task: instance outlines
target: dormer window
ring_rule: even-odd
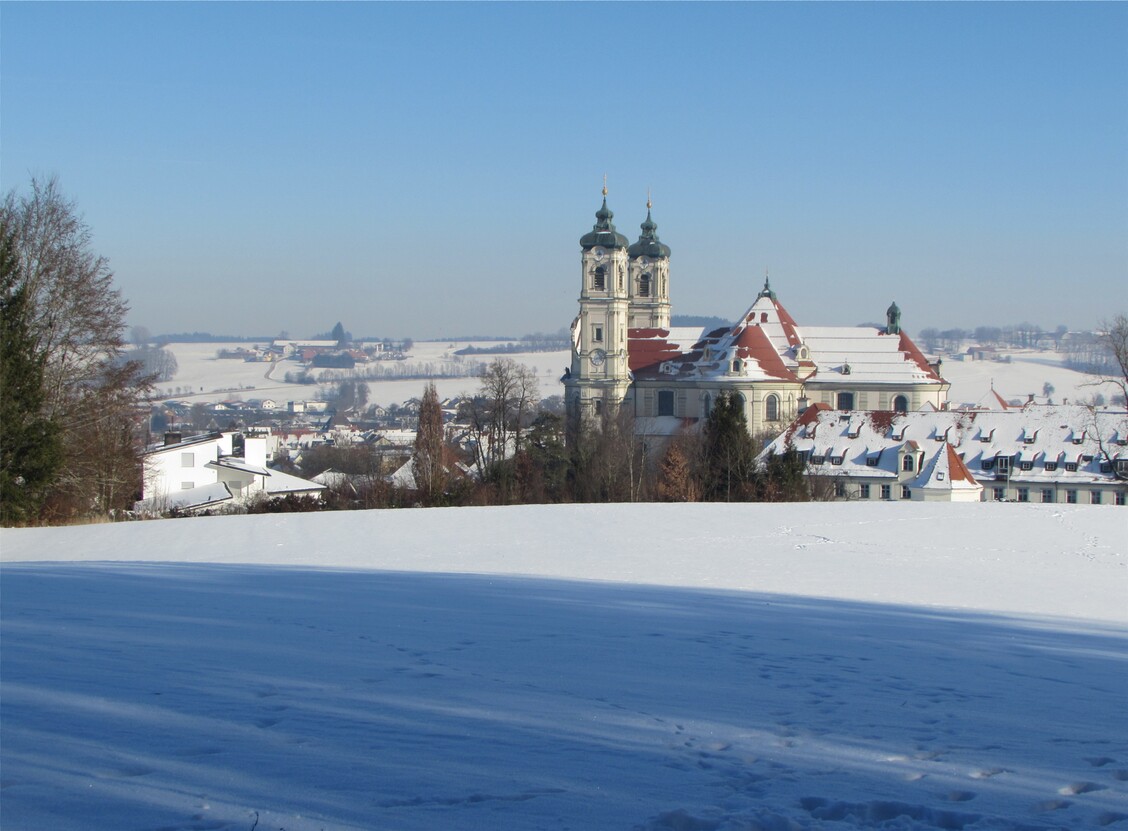
[[[1049,472],[1056,471],[1057,467],[1057,461],[1046,461],[1044,465],[1044,469]]]
[[[733,373],[740,373],[742,368],[742,362],[738,359],[733,359],[731,367]]]
[[[805,345],[801,345],[797,347],[796,356],[797,360],[801,362],[805,362],[809,360],[809,350]]]
[[[912,472],[915,468],[915,461],[912,454],[905,454],[902,461],[901,470],[907,472]]]
[[[1065,467],[1066,471],[1071,472],[1076,472],[1078,467],[1077,462],[1066,462]]]
[[[764,312],[761,313],[760,322],[764,323],[768,322],[768,313]]]
[[[825,456],[819,455],[813,455],[811,458],[811,464],[818,465],[822,465],[825,461]]]

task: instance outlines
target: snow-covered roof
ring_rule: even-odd
[[[214,461],[209,462],[204,466],[215,469],[226,469],[233,470],[254,475],[271,476],[273,472],[263,467],[249,464],[241,458],[226,456]]]
[[[325,486],[281,471],[274,470],[269,472],[269,478],[266,479],[264,484],[267,494],[273,496],[291,493],[319,493],[325,490]]]
[[[998,458],[1006,458],[1011,463],[1005,470],[1009,482],[1049,483],[1066,481],[1082,484],[1114,481],[1114,472],[1107,469],[1114,460],[1128,458],[1128,411],[1067,405],[988,411],[846,412],[818,406],[810,408],[763,451],[778,453],[790,448],[806,453],[810,459],[840,454],[844,461],[827,473],[895,478],[899,475],[898,455],[918,447],[929,463],[947,443],[972,477],[981,481],[995,480],[999,470]],[[935,462],[948,479],[958,471],[950,459]],[[895,450],[881,455],[878,464],[867,463],[879,449]]]
[[[707,378],[718,381],[747,380],[804,380],[811,385],[826,383],[841,385],[843,377],[849,375],[852,383],[878,384],[937,383],[942,379],[905,332],[891,333],[870,327],[800,327],[767,287],[733,326],[709,332],[698,329],[632,329],[629,333],[630,368],[637,376]]]

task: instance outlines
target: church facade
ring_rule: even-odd
[[[894,302],[886,312],[886,328],[798,326],[767,282],[735,324],[711,331],[671,325],[670,247],[659,240],[649,201],[638,241],[632,243],[615,228],[605,189],[592,231],[581,237],[581,284],[579,312],[572,325],[571,365],[564,379],[566,407],[573,426],[601,417],[603,413],[626,409],[633,417],[637,434],[669,437],[704,420],[720,392],[739,394],[751,433],[778,433],[811,403],[842,410],[885,410],[895,412],[947,408],[948,384],[900,327],[900,311]]]

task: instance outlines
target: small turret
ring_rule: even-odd
[[[901,311],[894,301],[886,312],[887,321],[886,334],[899,334],[901,330],[900,323]]]

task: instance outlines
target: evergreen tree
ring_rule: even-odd
[[[701,493],[704,501],[744,501],[752,498],[755,460],[755,445],[748,431],[743,398],[735,392],[720,392],[707,419],[702,433],[702,450]]]
[[[522,502],[532,504],[558,503],[567,500],[570,462],[564,438],[564,421],[560,415],[542,411],[536,418],[527,432],[523,446],[517,453],[514,466],[518,496]]]
[[[658,498],[662,501],[671,502],[692,502],[698,500],[698,486],[693,468],[692,443],[685,437],[678,436],[670,443],[659,465],[657,489]]]
[[[423,503],[427,505],[441,504],[449,478],[445,455],[446,443],[444,433],[442,409],[434,382],[429,382],[426,387],[420,405],[418,425],[413,454],[413,464],[415,480]]]
[[[808,501],[812,498],[806,475],[806,465],[802,455],[792,448],[783,453],[771,455],[755,473],[755,497],[756,501],[778,502]]]
[[[37,355],[28,324],[28,288],[19,280],[12,227],[5,221],[0,228],[0,520],[6,525],[31,521],[39,516],[48,490],[56,479],[62,460],[61,443],[57,426],[42,413],[44,402],[44,355]]]

